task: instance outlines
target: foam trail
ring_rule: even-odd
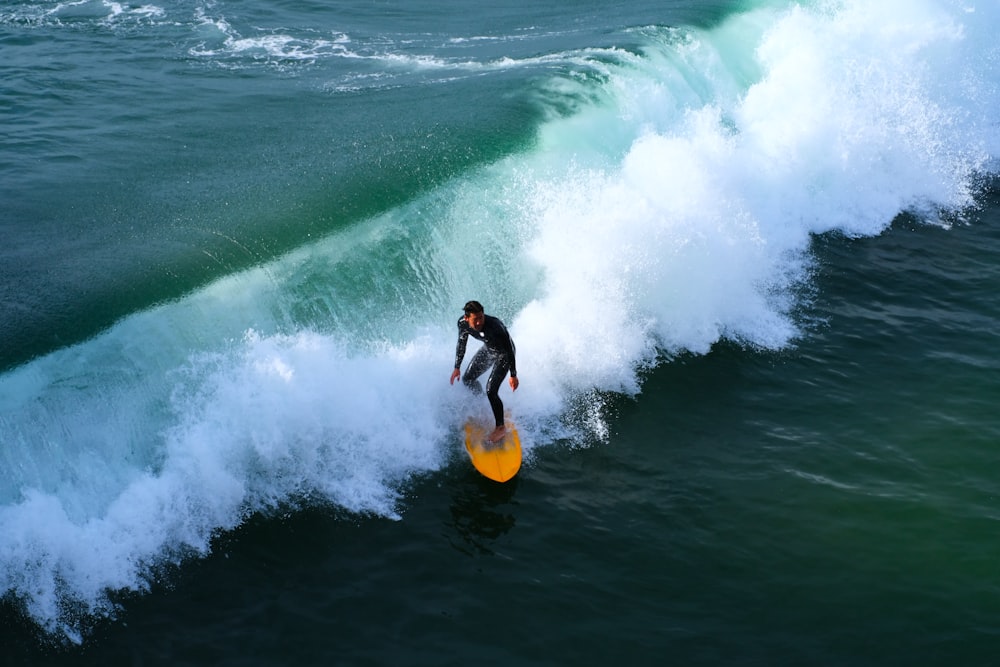
[[[667,353],[705,353],[723,337],[754,347],[781,349],[802,334],[792,314],[810,275],[809,241],[816,233],[878,234],[907,209],[935,223],[975,204],[975,178],[992,169],[998,146],[996,49],[990,30],[1000,10],[991,4],[888,0],[760,10],[735,17],[712,32],[643,28],[644,53],[606,53],[539,92],[540,102],[554,109],[533,150],[471,173],[387,214],[283,257],[270,265],[227,278],[180,301],[129,317],[95,340],[46,356],[0,377],[0,592],[16,596],[42,628],[79,640],[89,614],[114,614],[109,591],[147,589],[156,565],[209,551],[213,535],[237,526],[249,514],[303,502],[329,503],[353,512],[399,517],[401,492],[415,475],[433,473],[455,456],[459,421],[485,404],[448,385],[459,306],[476,297],[511,324],[519,355],[520,390],[504,398],[517,414],[527,452],[545,444],[581,398],[595,391],[640,392],[639,371]],[[588,404],[576,427],[606,438],[599,404]]]

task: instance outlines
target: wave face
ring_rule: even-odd
[[[574,47],[524,59],[423,57],[405,52],[357,53],[348,36],[246,38],[219,17],[202,16],[203,38],[189,45],[191,58],[215,59],[222,73],[248,66],[253,57],[289,61],[352,57],[395,61],[392,76],[473,76],[480,70],[531,69],[524,83],[537,119],[531,146],[448,175],[390,207],[175,299],[128,315],[89,340],[34,358],[0,376],[0,591],[17,599],[44,630],[79,641],[87,617],[115,614],[114,592],[149,590],[161,565],[208,553],[214,536],[239,526],[248,515],[307,504],[328,504],[348,512],[400,518],[407,482],[439,470],[457,456],[458,427],[468,414],[486,413],[486,405],[448,383],[461,304],[474,297],[507,322],[517,343],[520,390],[503,396],[518,421],[529,462],[532,450],[566,438],[585,444],[608,436],[600,395],[608,391],[639,395],[643,370],[681,354],[705,354],[721,339],[771,351],[788,348],[809,329],[795,314],[810,294],[810,241],[816,234],[876,235],[903,212],[934,224],[952,224],[975,206],[980,181],[996,171],[999,48],[991,31],[1000,18],[995,2],[888,1],[762,5],[705,28],[638,25],[623,32],[631,46]],[[327,83],[332,95],[390,83],[375,69]],[[155,7],[127,10],[134,22],[165,20]],[[95,8],[97,3],[63,3],[63,22]]]

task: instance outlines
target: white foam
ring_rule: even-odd
[[[244,36],[224,18],[211,16],[202,8],[197,8],[195,15],[195,32],[203,40],[187,51],[192,56],[222,61],[246,58],[268,62],[299,61],[309,62],[332,56],[343,56],[350,53],[345,46],[351,41],[346,34],[319,35],[312,31],[295,31],[295,35],[279,29],[271,30],[255,28],[255,35]]]
[[[596,167],[559,177],[538,187],[538,233],[530,252],[546,273],[545,292],[520,313],[514,329],[529,332],[526,353],[558,368],[563,377],[579,374],[579,384],[634,391],[636,379],[621,370],[653,361],[659,349],[703,352],[722,336],[769,348],[787,346],[798,333],[789,314],[797,285],[808,278],[809,234],[837,230],[850,234],[878,234],[904,209],[933,216],[939,208],[955,210],[974,204],[970,185],[978,171],[987,168],[996,137],[993,84],[977,80],[978,42],[970,43],[962,19],[931,3],[847,3],[834,14],[796,9],[767,14],[762,40],[752,53],[718,52],[707,37],[693,32],[659,76],[621,79],[617,97],[626,104],[615,112],[633,120],[636,134],[620,163],[585,153],[604,150],[580,141],[579,124],[598,131],[617,122],[600,109],[568,121],[569,131],[554,123],[542,141],[550,151],[568,152]],[[734,82],[743,73],[729,62],[757,55],[760,78],[744,94]],[[760,13],[737,17],[721,31],[752,35],[762,21]],[[713,72],[692,95],[688,63]],[[973,84],[956,95],[950,84],[955,72],[963,72]],[[553,318],[564,326],[543,337]]]

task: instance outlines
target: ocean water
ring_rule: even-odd
[[[34,0],[0,4],[0,659],[10,665],[534,664],[875,665],[992,664],[1000,646],[999,323],[1000,6],[994,0],[459,3],[448,0],[341,2],[158,0],[148,3]],[[526,461],[516,480],[500,486],[478,476],[463,454],[460,427],[468,415],[486,415],[485,401],[448,384],[461,305],[474,297],[507,323],[517,344],[520,390],[501,394],[520,430]]]

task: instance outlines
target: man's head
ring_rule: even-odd
[[[483,305],[477,301],[472,300],[467,302],[464,307],[464,318],[469,325],[476,331],[481,331],[485,320]]]

